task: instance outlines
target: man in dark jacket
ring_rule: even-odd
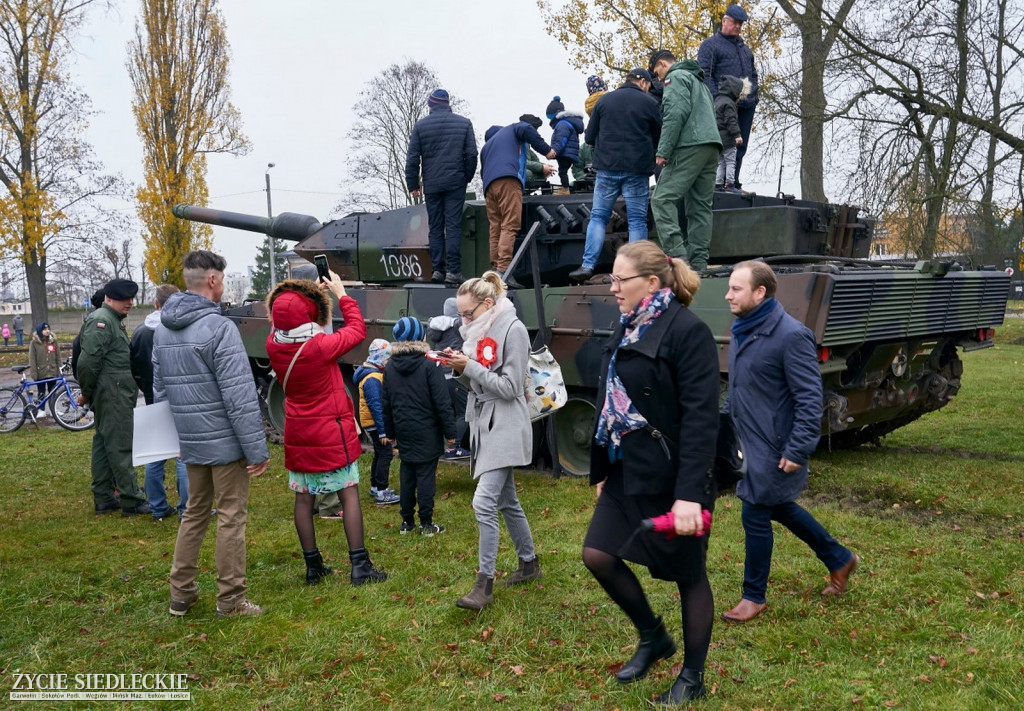
[[[134,331],[130,343],[132,375],[138,387],[142,392],[147,405],[153,404],[153,373],[152,362],[153,338],[155,330],[162,327],[160,323],[160,309],[170,296],[180,290],[172,284],[161,284],[156,288],[154,300],[155,310],[147,316],[143,324]],[[171,510],[168,504],[164,482],[166,460],[148,462],[145,466],[144,488],[154,520],[162,520],[170,516]],[[178,496],[177,513],[179,517],[184,513],[188,498],[188,481],[185,463],[179,458],[174,458]]]
[[[743,447],[748,470],[737,486],[737,495],[741,500],[746,552],[742,598],[737,606],[721,615],[727,622],[749,622],[766,608],[766,593],[773,547],[772,520],[777,521],[806,543],[830,571],[830,583],[821,591],[825,597],[844,593],[848,578],[858,565],[859,558],[836,541],[814,517],[794,501],[808,484],[808,461],[819,440],[822,411],[822,390],[813,335],[805,326],[787,314],[774,297],[777,283],[773,270],[762,262],[741,262],[734,267],[725,299],[736,318],[732,326],[729,369],[729,395],[725,405]]]
[[[607,227],[616,200],[621,194],[625,200],[630,242],[648,239],[647,213],[650,190],[650,178],[655,166],[655,150],[660,139],[662,122],[661,112],[655,100],[647,95],[653,80],[648,70],[639,68],[630,71],[621,87],[603,96],[595,106],[585,134],[586,144],[595,146],[592,166],[597,170],[593,201],[582,266],[568,275],[573,282],[584,282],[592,276],[603,246]]]
[[[385,368],[383,379],[383,416],[385,428],[390,437],[389,442],[397,441],[401,457],[400,476],[400,511],[402,519],[400,535],[415,531],[415,510],[418,502],[422,535],[430,537],[444,532],[445,527],[434,523],[433,516],[437,462],[447,446],[454,446],[456,433],[454,416],[443,372],[434,362],[426,357],[428,349],[422,324],[412,317],[402,317],[393,327],[392,355]]]
[[[200,249],[185,255],[183,269],[187,291],[170,296],[161,310],[161,329],[154,332],[153,384],[154,402],[168,401],[179,439],[181,458],[186,462],[189,480],[189,501],[178,530],[170,576],[170,615],[184,616],[198,600],[198,558],[215,501],[218,513],[215,557],[217,572],[217,616],[260,615],[263,609],[247,600],[245,539],[250,477],[261,476],[268,468],[269,452],[251,368],[237,327],[221,313],[219,302],[223,296],[226,261],[219,255]]]
[[[474,132],[470,120],[452,112],[447,91],[436,88],[426,100],[431,113],[415,123],[409,142],[406,163],[406,183],[411,195],[415,197],[424,196],[428,215],[429,237],[429,252],[433,269],[431,281],[459,285],[464,280],[461,270],[461,224],[467,184],[472,180],[477,168],[477,151]]]
[[[527,181],[527,165],[529,145],[550,159],[555,158],[555,152],[540,136],[537,130],[540,124],[540,118],[524,114],[520,121],[504,127],[490,126],[485,135],[485,143],[481,151],[481,175],[483,183],[489,229],[490,261],[495,270],[502,274],[510,288],[520,288],[518,284],[505,272],[513,256],[514,240],[521,227],[522,209],[522,194]]]
[[[96,513],[105,513],[121,509],[122,515],[149,514],[150,509],[139,487],[132,463],[133,417],[138,391],[131,376],[129,339],[123,321],[132,308],[138,286],[134,281],[115,279],[104,285],[105,303],[89,315],[81,331],[81,353],[78,363],[78,378],[81,389],[80,406],[89,403],[95,413],[95,431],[92,448],[92,489]],[[120,492],[120,502],[115,496],[115,489]]]
[[[737,104],[738,119],[741,131],[742,143],[738,145],[735,172],[735,186],[740,188],[740,169],[748,144],[754,114],[758,100],[758,76],[752,53],[740,35],[742,26],[748,19],[748,15],[739,4],[732,4],[726,11],[719,31],[702,43],[698,51],[697,62],[704,74],[704,80],[713,97],[718,95],[721,77],[728,75],[750,80],[751,88],[748,96]]]
[[[14,331],[17,344],[19,347],[24,345],[24,320],[21,314],[16,314],[12,321],[12,327]]]

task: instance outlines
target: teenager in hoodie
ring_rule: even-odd
[[[579,136],[584,132],[583,115],[577,112],[566,111],[560,97],[556,95],[547,107],[546,115],[553,130],[551,144],[558,166],[560,183],[563,188],[569,188],[569,171],[579,158]]]
[[[402,519],[400,535],[415,531],[415,512],[418,498],[421,535],[429,537],[445,532],[445,527],[434,523],[433,516],[437,463],[446,446],[454,446],[456,432],[453,412],[443,373],[433,360],[426,358],[428,349],[423,326],[417,319],[407,316],[400,319],[393,328],[392,356],[385,368],[383,384],[383,408],[384,424],[391,441],[397,440],[401,455],[400,478],[400,511]]]
[[[737,149],[743,145],[742,131],[738,120],[737,103],[744,100],[751,90],[751,80],[724,74],[718,81],[718,93],[714,101],[716,121],[723,147],[716,176],[716,189],[723,189],[729,192],[742,192],[735,186],[736,178]]]
[[[153,375],[152,356],[155,329],[162,328],[160,311],[163,305],[172,294],[180,292],[178,288],[171,284],[160,284],[156,290],[154,300],[155,310],[146,317],[143,324],[133,332],[130,344],[130,360],[132,375],[147,404],[153,404]],[[155,461],[145,465],[144,487],[153,519],[159,521],[168,517],[172,511],[168,503],[164,481],[167,460]],[[187,468],[183,460],[175,458],[175,471],[178,500],[176,511],[179,518],[184,514],[188,499],[188,483]]]
[[[391,344],[384,339],[374,339],[370,344],[366,361],[354,373],[354,381],[357,387],[359,396],[359,423],[373,444],[374,451],[371,466],[371,483],[370,494],[378,505],[390,505],[399,503],[399,497],[389,486],[389,473],[394,454],[393,447],[388,441],[388,434],[384,425],[382,403],[384,368],[391,355]]]

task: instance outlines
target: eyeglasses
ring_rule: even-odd
[[[475,313],[485,302],[478,302],[476,306],[472,310],[468,312],[460,312],[460,317],[467,321],[471,321],[474,319]]]
[[[648,276],[644,274],[638,274],[633,276],[625,277],[621,277],[614,275],[610,275],[610,280],[612,285],[621,287],[623,283],[633,279]]]

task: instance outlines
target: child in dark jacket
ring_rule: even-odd
[[[428,320],[426,334],[427,340],[433,349],[442,351],[448,348],[460,352],[464,342],[459,330],[462,325],[455,298],[449,298],[444,301],[443,315],[433,317]],[[449,460],[466,458],[470,456],[470,452],[460,446],[468,429],[468,422],[464,419],[468,396],[468,388],[458,381],[451,367],[442,365],[441,368],[444,373],[456,423],[456,444],[447,449],[442,458]]]
[[[387,443],[397,440],[401,456],[400,477],[400,511],[402,519],[400,533],[405,534],[415,530],[415,512],[418,498],[421,534],[428,537],[444,532],[445,528],[433,522],[437,462],[447,446],[454,446],[456,431],[454,417],[443,371],[426,356],[428,349],[422,324],[412,317],[403,317],[395,325],[393,331],[392,355],[385,368],[383,382],[383,417],[385,430],[389,435]]]
[[[354,372],[354,380],[357,385],[359,396],[359,422],[373,444],[374,451],[371,466],[371,496],[378,505],[390,505],[399,503],[399,496],[388,486],[390,467],[393,457],[393,447],[388,441],[388,430],[384,427],[383,410],[383,374],[385,366],[391,355],[391,344],[383,339],[374,339],[370,344],[367,360]]]
[[[751,89],[751,80],[723,74],[718,82],[718,94],[714,101],[715,116],[723,146],[716,177],[716,188],[732,192],[741,192],[735,185],[735,168],[738,147],[742,145],[743,141],[738,120],[737,102],[746,98]]]
[[[569,171],[578,160],[580,147],[579,137],[584,131],[583,117],[580,113],[566,111],[559,96],[555,96],[548,106],[546,112],[547,117],[553,130],[551,146],[555,152],[561,187],[569,188]]]

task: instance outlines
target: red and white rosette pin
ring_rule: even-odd
[[[478,342],[476,354],[477,361],[484,366],[488,367],[497,361],[497,345],[494,339],[487,337]]]

